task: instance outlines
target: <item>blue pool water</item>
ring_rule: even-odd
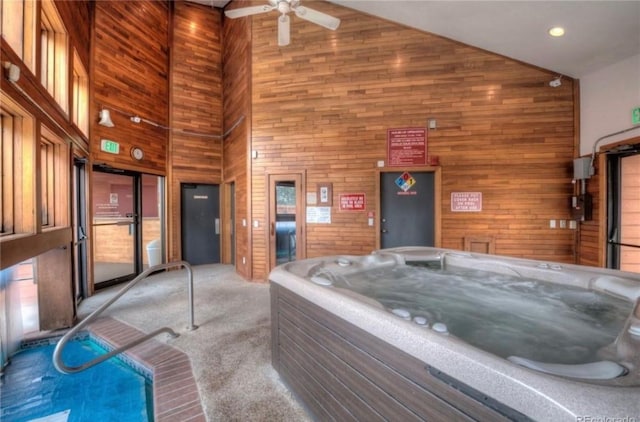
[[[6,368],[0,389],[0,420],[7,422],[28,421],[64,412],[68,414],[68,418],[54,419],[72,422],[89,421],[104,421],[133,422],[153,420],[151,383],[143,376],[117,359],[112,358],[89,369],[75,374],[62,374],[55,369],[52,362],[52,357],[55,344],[23,350],[12,357],[10,365]],[[80,365],[105,352],[98,344],[88,339],[70,341],[65,347],[63,355],[64,362],[70,366]]]

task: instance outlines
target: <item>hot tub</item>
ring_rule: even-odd
[[[334,256],[292,262],[276,268],[270,273],[272,321],[272,363],[282,378],[318,420],[563,420],[640,420],[640,274],[433,248],[410,247],[381,250],[366,256]]]

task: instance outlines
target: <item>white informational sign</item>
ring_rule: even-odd
[[[307,204],[309,205],[313,205],[317,204],[317,196],[316,192],[308,192],[307,195]]]
[[[331,207],[306,207],[306,222],[314,224],[331,224]]]
[[[482,192],[451,192],[451,212],[478,212],[482,211]]]

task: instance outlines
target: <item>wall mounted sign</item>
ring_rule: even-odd
[[[402,166],[423,165],[427,165],[427,132],[425,128],[400,128],[396,129],[388,129],[387,138],[387,161],[389,166]]]
[[[119,154],[119,143],[108,139],[101,139],[101,145],[100,149],[105,152],[113,154]]]
[[[632,110],[632,123],[633,125],[640,124],[640,107],[637,107]]]
[[[478,212],[482,211],[482,192],[451,192],[451,212]]]
[[[306,197],[307,205],[316,205],[317,203],[317,193],[315,192],[307,192]]]
[[[318,204],[322,206],[332,206],[332,183],[317,183],[317,196]]]
[[[339,206],[340,211],[364,211],[366,206],[365,193],[349,193],[347,194],[340,194],[339,197],[340,201]]]
[[[325,224],[331,224],[331,207],[306,207],[306,223]]]
[[[415,190],[410,192],[409,191],[416,183],[416,179],[414,179],[408,171],[403,172],[396,180],[396,186],[403,190],[397,194],[399,195],[415,195],[419,194]]]

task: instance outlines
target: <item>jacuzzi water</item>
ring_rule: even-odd
[[[580,364],[601,360],[598,351],[614,342],[633,307],[631,302],[595,291],[514,276],[466,269],[456,269],[449,267],[445,270],[413,266],[394,266],[360,272],[344,277],[332,277],[333,286],[351,290],[376,300],[400,317],[442,330],[445,325],[449,333],[481,349],[501,357],[518,356],[538,361],[566,364]]]
[[[145,422],[153,420],[151,383],[143,376],[127,365],[114,358],[81,372],[72,374],[63,374],[54,369],[52,358],[55,343],[43,346],[28,348],[13,356],[10,365],[6,368],[0,393],[0,420],[10,422],[30,421],[37,418],[51,418],[44,420],[77,422],[84,421]],[[70,341],[65,348],[64,355],[65,362],[71,365],[79,365],[105,353],[104,349],[89,338]]]
[[[412,382],[432,388],[424,397],[438,396],[465,413],[468,398],[509,417],[548,421],[605,420],[640,420],[640,275],[607,269],[424,247],[406,247],[375,251],[369,255],[320,257],[292,262],[278,267],[270,273],[275,313],[285,329],[290,322],[311,338],[340,329],[334,348],[363,351],[390,368],[411,367],[410,375],[428,373],[427,380]],[[293,345],[280,341],[279,324],[273,329],[274,344],[279,344],[277,366],[288,365],[288,354],[308,346],[304,340]],[[405,372],[395,378],[384,368],[370,378],[378,381],[376,388],[392,390],[409,375]],[[339,395],[344,384],[352,381],[346,373],[339,383],[332,378],[316,377],[315,381]],[[449,393],[439,396],[441,385],[450,386],[467,398],[450,398]],[[304,374],[314,368],[315,362],[302,359],[303,370],[295,373]],[[328,409],[332,404],[320,393],[312,397]],[[299,323],[285,319],[296,308],[296,318],[314,323]],[[389,392],[390,404],[403,395],[397,392]],[[316,347],[309,347],[307,353],[317,357]],[[409,404],[415,397],[409,393],[403,403]],[[353,358],[335,352],[336,359]]]

